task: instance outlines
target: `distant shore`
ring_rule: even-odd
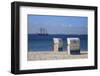
[[[66,51],[58,52],[50,51],[46,52],[48,51],[36,52],[29,51],[27,55],[27,59],[28,61],[37,60],[53,60],[66,59],[81,59],[88,58],[88,54],[87,51],[82,51],[81,50],[80,55],[68,55],[68,52]]]

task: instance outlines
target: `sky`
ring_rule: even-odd
[[[88,24],[88,17],[74,16],[55,16],[51,15],[53,16],[47,15],[28,15],[28,34],[35,34],[40,32],[40,28],[44,28],[47,29],[48,34],[87,34]]]

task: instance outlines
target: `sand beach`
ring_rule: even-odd
[[[29,51],[27,55],[27,59],[28,61],[37,60],[53,60],[66,59],[81,59],[88,58],[88,54],[87,51],[80,51],[80,54],[78,55],[68,55],[68,52],[66,51],[57,52],[55,51],[49,51],[35,52]]]

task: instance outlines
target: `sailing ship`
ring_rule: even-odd
[[[48,35],[47,30],[46,28],[40,28],[38,35]]]

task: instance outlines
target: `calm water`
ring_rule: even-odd
[[[28,34],[28,51],[53,51],[53,38],[55,37],[64,39],[63,40],[63,50],[67,50],[67,45],[66,47],[67,43],[67,38],[71,37],[75,37],[80,38],[80,43],[81,47],[80,45],[81,50],[87,51],[88,47],[88,36],[86,35],[40,35],[32,34]]]

